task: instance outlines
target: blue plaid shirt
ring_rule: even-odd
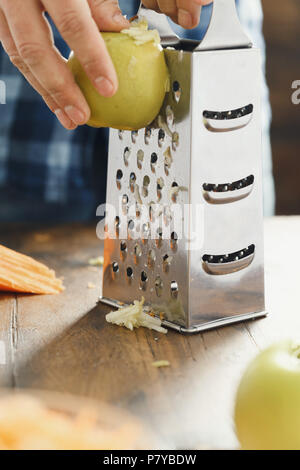
[[[54,221],[83,220],[91,219],[95,214],[96,206],[105,201],[108,130],[104,129],[96,129],[84,126],[72,131],[65,130],[48,109],[39,96],[13,66],[4,51],[0,49],[0,79],[5,82],[7,91],[6,105],[0,105],[0,220],[29,221],[56,220]],[[242,21],[256,44],[264,50],[262,31],[262,14],[260,0],[239,0],[238,5]],[[268,93],[266,85],[263,91],[265,106],[264,129],[265,143],[264,147],[265,181],[267,188],[267,203],[266,212],[271,213],[273,209],[273,187],[270,146],[268,138],[270,119],[270,109],[268,103]],[[200,27],[193,31],[180,31],[187,36],[201,38],[207,27],[211,11],[211,6],[203,8]],[[65,57],[69,55],[69,49],[53,27],[56,45]],[[135,14],[137,1],[121,0],[120,4],[128,14]]]

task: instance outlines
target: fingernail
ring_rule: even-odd
[[[115,92],[115,88],[111,81],[104,77],[98,77],[95,81],[95,85],[98,91],[102,96],[107,97],[111,97]]]
[[[112,20],[117,24],[123,25],[125,26],[129,23],[126,19],[122,14],[121,12],[118,12],[114,14]]]
[[[187,11],[183,9],[179,9],[178,12],[178,23],[184,28],[189,28],[193,26],[193,22],[192,15]]]
[[[68,129],[74,128],[75,126],[74,122],[66,116],[66,114],[60,109],[58,109],[54,111],[54,112],[57,118],[62,125],[64,127]]]
[[[78,125],[82,125],[86,123],[86,119],[85,116],[82,111],[71,105],[64,107],[64,111],[73,122]]]

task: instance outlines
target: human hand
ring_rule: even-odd
[[[212,2],[212,0],[143,0],[144,6],[148,8],[165,14],[170,17],[173,21],[181,26],[186,29],[190,29],[194,28],[199,24],[201,9],[201,7],[208,4]]]
[[[93,84],[101,95],[109,97],[117,91],[118,83],[117,76],[111,59],[99,30],[106,31],[119,31],[129,26],[128,22],[122,15],[116,0],[0,0],[0,41],[12,62],[41,96],[65,128],[72,129],[87,122],[90,116],[90,109],[81,91],[75,82],[71,72],[66,65],[66,61],[60,54],[54,45],[52,33],[45,15],[46,10],[50,15],[62,36],[69,46],[75,53]]]

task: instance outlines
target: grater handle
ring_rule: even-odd
[[[252,47],[251,41],[244,31],[238,17],[235,0],[214,0],[212,14],[209,26],[203,39],[195,49],[197,51],[240,48],[247,48]],[[168,21],[166,16],[147,9],[141,4],[138,15],[146,17],[150,26],[158,29],[161,37],[163,46],[175,46],[180,44],[180,39],[173,31]]]

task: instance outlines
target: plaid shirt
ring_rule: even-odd
[[[94,129],[87,126],[83,126],[71,132],[64,129],[48,109],[39,96],[13,66],[3,50],[0,49],[0,79],[5,82],[7,91],[6,105],[0,105],[0,220],[36,220],[51,219],[67,221],[91,218],[95,213],[96,206],[105,200],[107,152],[107,141],[108,133],[106,129]],[[241,18],[255,42],[264,51],[262,32],[262,14],[260,0],[239,0],[238,4]],[[273,204],[272,193],[271,155],[268,140],[270,117],[267,87],[265,86],[263,92],[265,105],[264,132],[266,143],[264,151],[265,175],[269,195],[267,212],[272,211]],[[191,32],[184,31],[186,35],[202,36],[208,24],[211,6],[203,8],[200,28]],[[55,43],[64,56],[68,56],[69,50],[54,27]],[[134,6],[128,11],[128,0],[126,0],[127,13],[133,13]],[[125,0],[121,1],[121,7]]]

